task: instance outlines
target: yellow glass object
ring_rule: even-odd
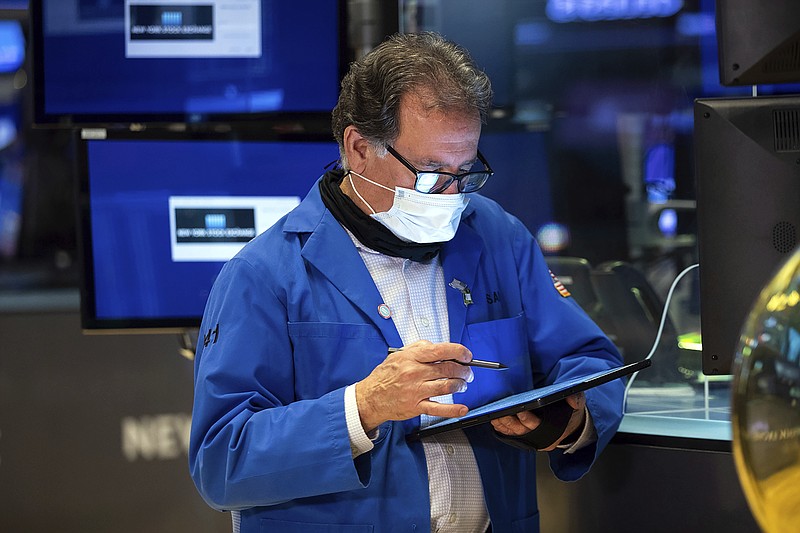
[[[800,531],[800,361],[800,248],[787,259],[761,293],[744,325],[733,368],[732,418],[734,459],[739,478],[751,509],[762,529],[769,533]]]

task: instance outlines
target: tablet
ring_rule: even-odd
[[[446,419],[423,428],[418,429],[407,435],[406,440],[411,441],[456,429],[460,429],[481,424],[497,418],[539,408],[563,399],[571,395],[628,375],[650,366],[651,360],[645,359],[637,362],[560,382],[554,384],[512,395],[471,410],[463,417]]]

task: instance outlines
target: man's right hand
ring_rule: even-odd
[[[356,400],[362,425],[367,434],[388,420],[405,420],[424,414],[440,417],[460,417],[467,414],[468,408],[461,404],[446,404],[430,401],[431,397],[447,395],[466,390],[466,384],[473,380],[472,368],[461,364],[471,361],[473,355],[465,346],[454,343],[432,343],[423,339],[391,354],[364,379],[356,384]]]

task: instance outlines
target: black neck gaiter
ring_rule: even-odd
[[[406,258],[418,262],[424,262],[436,257],[443,243],[428,243],[422,244],[407,242],[400,239],[387,228],[362,211],[341,189],[340,185],[345,175],[344,170],[338,169],[326,172],[319,184],[320,193],[324,204],[341,224],[346,228],[364,245],[376,251],[390,256]]]

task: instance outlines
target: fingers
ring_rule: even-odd
[[[421,383],[418,396],[422,399],[426,399],[434,397],[448,395],[467,391],[467,381],[457,378],[442,378]]]
[[[406,346],[401,351],[414,356],[415,360],[424,363],[432,363],[450,360],[465,363],[472,360],[472,353],[465,346],[455,343],[438,343],[434,344],[428,341],[422,340]]]
[[[492,420],[491,423],[496,431],[502,434],[512,436],[521,436],[537,428],[542,421],[533,413],[526,410],[515,415],[507,416]]]
[[[459,379],[466,383],[471,383],[474,379],[474,373],[471,367],[459,364],[453,361],[442,361],[437,363],[430,363],[425,365],[429,367],[430,379]]]
[[[575,410],[584,410],[586,404],[586,400],[584,392],[580,392],[569,396],[566,399],[567,403]]]
[[[466,406],[441,404],[428,400],[433,397],[448,395],[466,390],[466,384],[474,380],[472,369],[455,361],[471,361],[472,354],[465,347],[453,343],[433,344],[427,341],[420,341],[390,354],[366,378],[356,384],[356,402],[363,427],[367,432],[388,420],[405,420],[421,414],[429,414],[433,416],[463,416],[466,412]]]
[[[446,404],[428,400],[422,400],[419,405],[421,414],[424,414],[437,417],[455,418],[465,416],[468,412],[468,408],[466,405],[458,404]]]
[[[456,361],[467,362],[472,359],[472,354],[467,348],[459,344],[451,343],[434,344],[427,341],[419,341],[405,347],[401,350],[394,352],[387,357],[399,362],[406,361],[422,363],[416,370],[420,373],[417,377],[421,380],[432,380],[448,378],[457,378],[469,383],[473,381],[474,375],[471,367],[460,364]]]

